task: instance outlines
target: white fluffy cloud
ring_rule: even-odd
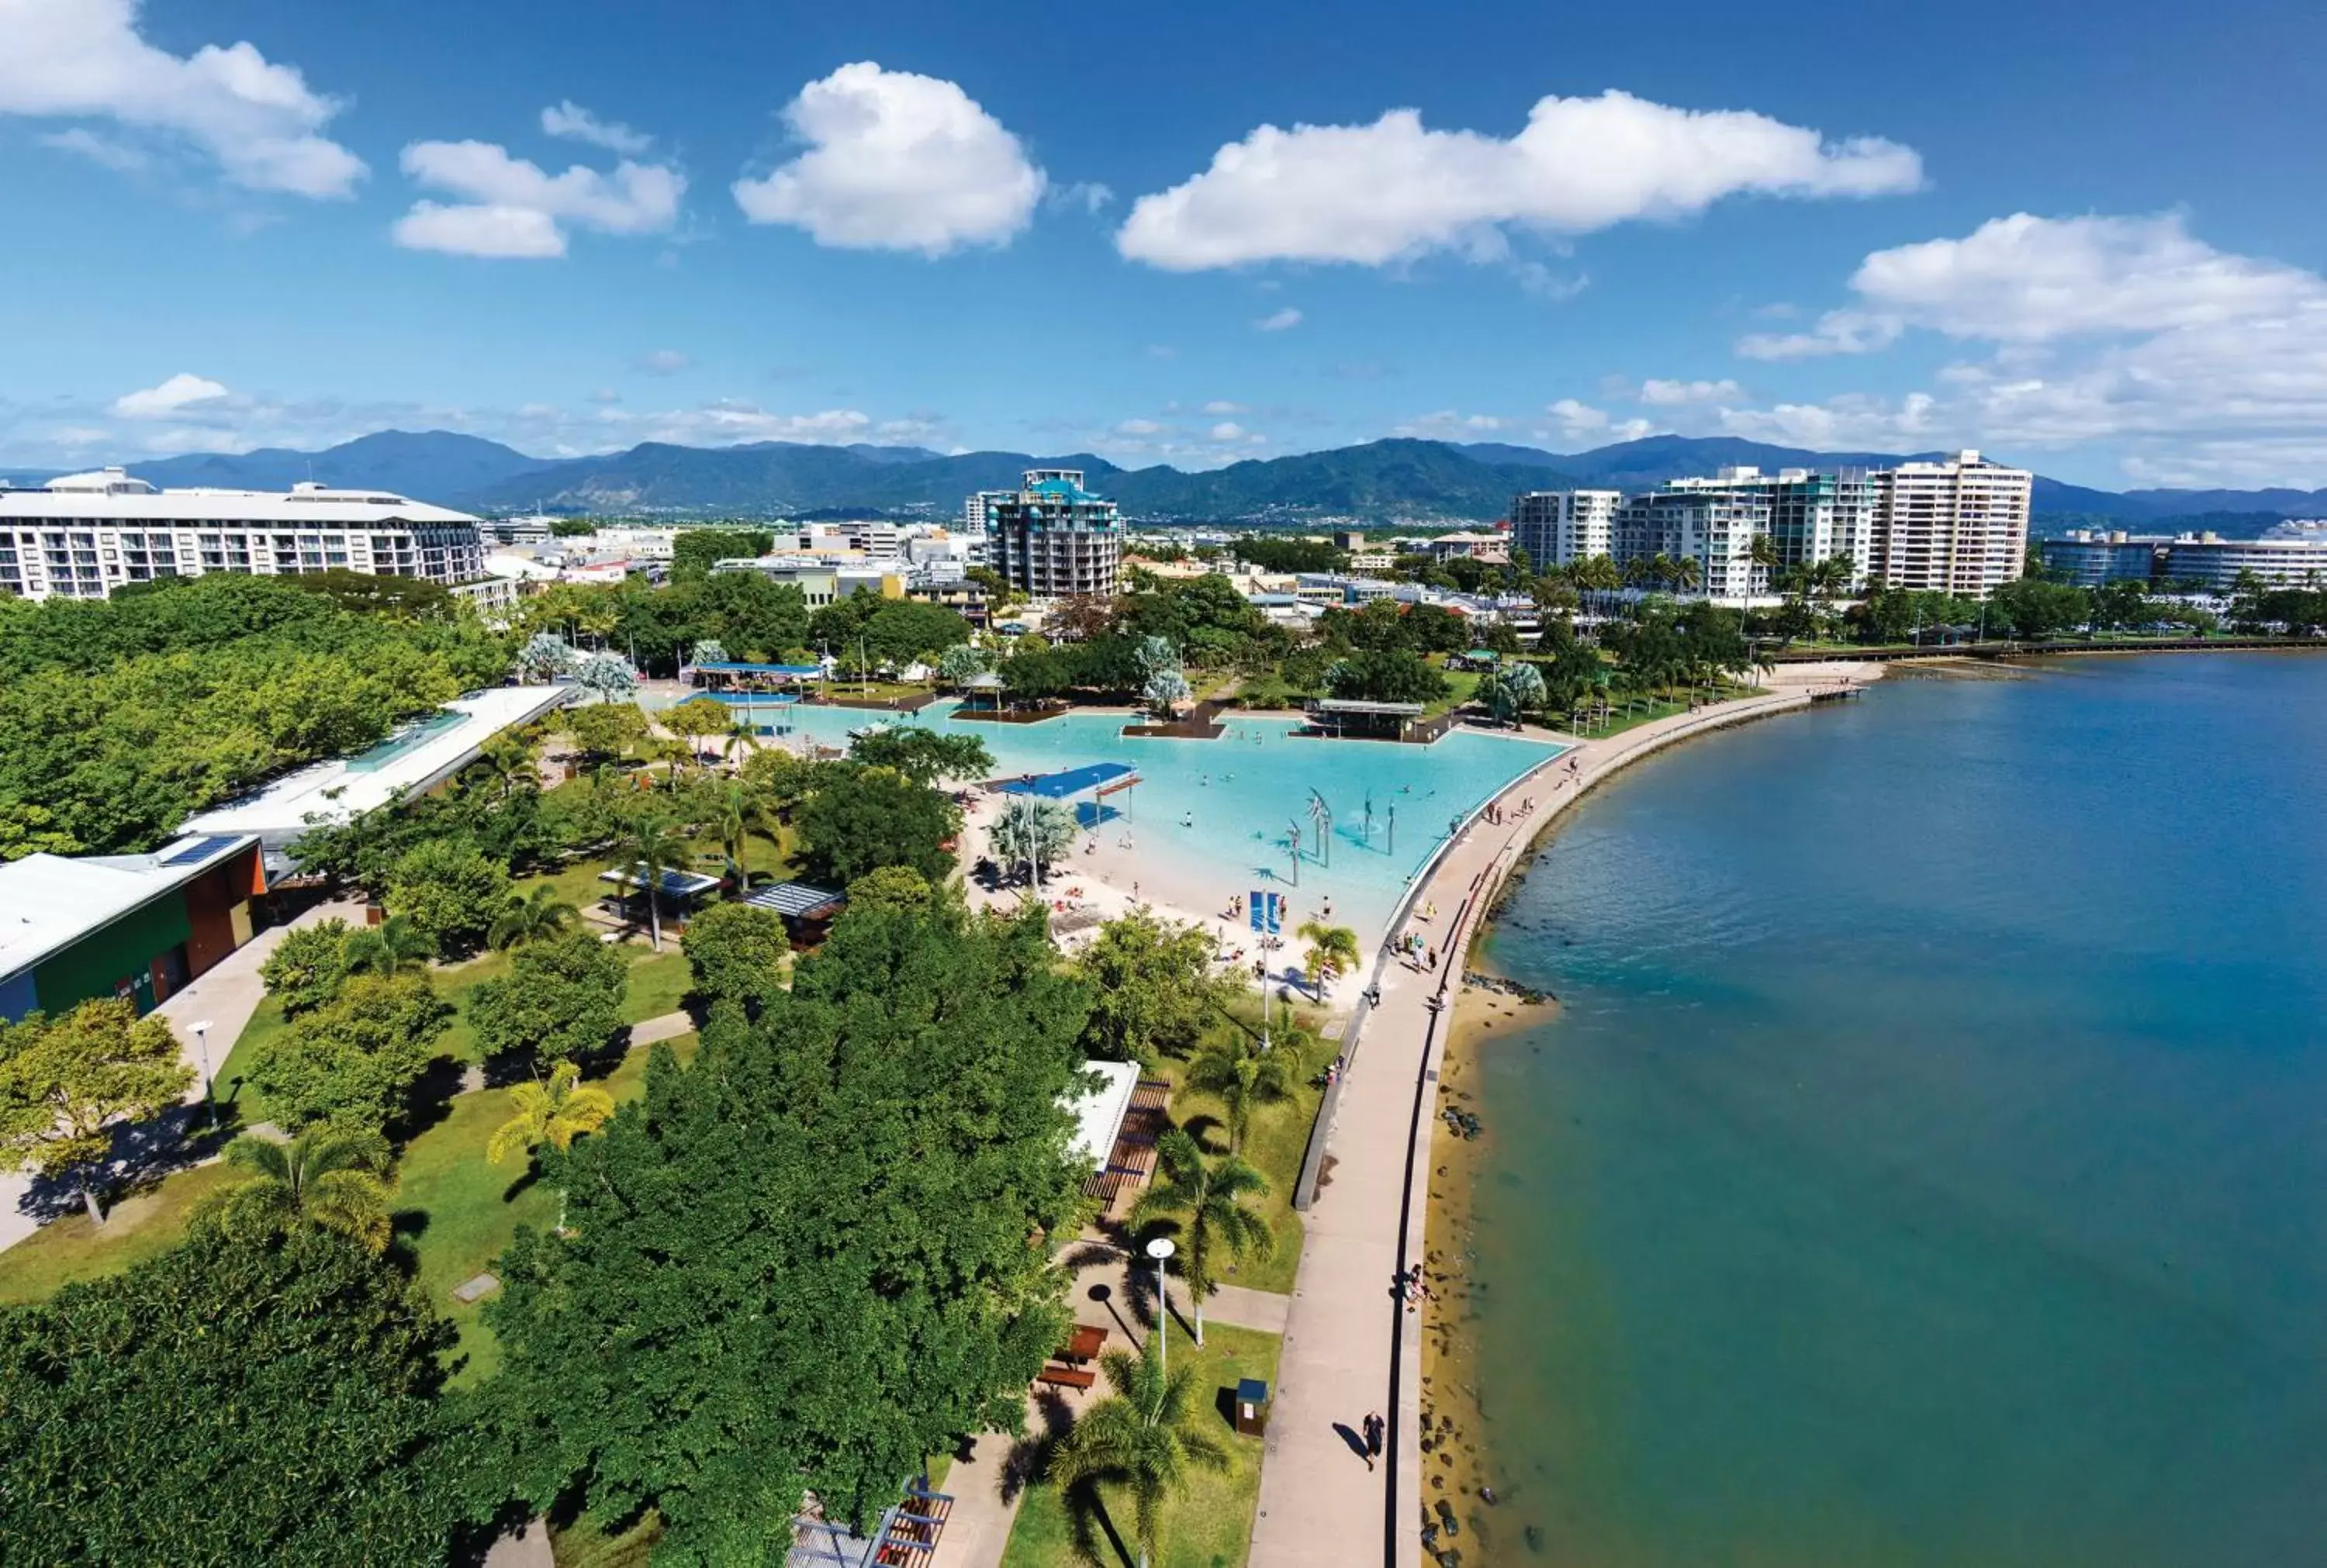
[[[1121,421],[1113,427],[1115,434],[1134,438],[1147,438],[1160,434],[1166,428],[1157,421],[1142,418],[1131,418]]]
[[[1596,98],[1542,98],[1515,137],[1427,129],[1415,109],[1392,109],[1369,126],[1264,126],[1217,152],[1209,169],[1175,187],[1138,200],[1117,238],[1124,256],[1170,270],[1194,270],[1280,259],[1380,266],[1443,248],[1486,257],[1505,253],[1504,225],[1565,233],[1591,232],[1628,219],[1685,217],[1734,193],[1817,198],[1868,196],[1914,190],[1922,182],[1920,158],[1908,147],[1870,136],[1829,143],[1815,132],[1746,111],[1688,111],[1610,90]]]
[[[575,164],[556,176],[491,143],[463,141],[414,143],[403,149],[400,166],[416,183],[458,198],[453,204],[420,200],[394,228],[395,242],[407,247],[496,258],[556,257],[565,254],[568,226],[622,236],[667,231],[676,219],[687,181],[675,167],[621,160],[611,174]]]
[[[1266,332],[1276,332],[1289,330],[1301,324],[1305,318],[1300,309],[1286,306],[1254,322],[1257,330]]]
[[[1639,439],[1651,434],[1654,427],[1645,417],[1615,422],[1606,411],[1569,397],[1555,401],[1544,410],[1550,425],[1537,438],[1572,443],[1581,441],[1609,443]]]
[[[1810,333],[1749,336],[1737,345],[1749,357],[1774,359],[1873,351],[1914,326],[1958,338],[2036,344],[2072,337],[2161,333],[2286,316],[2327,303],[2327,286],[2317,275],[2278,263],[2220,252],[2189,233],[2180,214],[2146,218],[2090,216],[2054,220],[2024,213],[1989,221],[1967,238],[1907,245],[1868,255],[1849,282],[1859,303],[1827,313]]]
[[[671,376],[686,369],[691,363],[689,357],[681,351],[668,348],[660,348],[642,353],[634,362],[639,369],[654,376]]]
[[[216,381],[182,372],[172,376],[156,387],[131,392],[116,399],[109,407],[115,415],[128,419],[151,420],[180,417],[191,408],[202,404],[221,404],[229,397],[229,388]]]
[[[138,35],[136,0],[0,0],[0,111],[33,117],[103,119],[132,135],[192,144],[215,161],[229,181],[249,189],[320,198],[349,196],[367,169],[351,152],[320,134],[341,105],[310,89],[297,68],[270,61],[250,42],[205,46],[182,58],[154,47]],[[117,138],[89,136],[57,144],[92,157],[103,147],[119,167],[136,153]]]
[[[1027,226],[1047,184],[1046,175],[1028,159],[1018,139],[953,82],[859,61],[808,84],[784,111],[785,121],[808,150],[763,177],[739,179],[731,189],[739,206],[751,222],[797,226],[827,247],[916,251],[933,257],[968,245],[1005,245]]]
[[[627,157],[639,157],[652,150],[654,138],[619,122],[603,120],[589,110],[569,99],[543,109],[540,118],[542,131],[549,135],[584,142]]]
[[[1735,380],[1725,378],[1719,380],[1686,380],[1649,378],[1642,382],[1636,395],[1636,400],[1643,405],[1663,406],[1738,399],[1743,390]]]
[[[1453,408],[1432,412],[1406,421],[1393,427],[1391,434],[1396,436],[1416,439],[1453,441],[1472,440],[1505,428],[1506,421],[1498,416],[1485,414],[1464,415]]]
[[[2209,483],[2318,485],[2327,476],[2327,277],[2281,263],[2220,251],[2191,234],[2182,216],[2047,219],[2022,214],[1988,222],[1967,237],[1899,247],[1870,255],[1849,280],[1855,302],[1824,315],[1808,332],[1742,339],[1739,351],[1765,359],[1871,351],[1918,329],[1989,348],[1987,357],[1949,364],[1930,389],[1893,396],[1857,393],[1817,403],[1722,412],[1725,430],[1805,441],[1827,434],[1848,444],[1940,444],[1940,439],[1993,447],[2046,449],[2096,443],[2113,444],[2128,476],[2151,483],[2171,476]]]

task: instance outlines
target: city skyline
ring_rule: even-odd
[[[2091,38],[2064,9],[1883,20],[1813,7],[1777,38],[1722,13],[1688,14],[1688,51],[1646,50],[1614,20],[1575,16],[1439,22],[1425,34],[1387,7],[1336,12],[1328,45],[1286,21],[1218,42],[1228,14],[1196,11],[1117,33],[1106,19],[1030,5],[964,15],[886,5],[833,18],[653,18],[584,5],[556,35],[425,4],[371,19],[285,5],[0,4],[16,50],[0,67],[0,174],[43,241],[17,251],[0,395],[0,462],[32,468],[276,444],[313,448],[385,426],[464,429],[540,455],[776,439],[1065,452],[1193,468],[1406,434],[1576,450],[1662,430],[1830,449],[1996,448],[2053,476],[2098,486],[2327,484],[2327,298],[2317,219],[2271,195],[2311,173],[2295,106],[2239,88],[2233,59],[2322,22],[2241,5]],[[2172,80],[2180,114],[2127,115],[2128,96]]]

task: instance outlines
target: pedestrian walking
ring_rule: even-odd
[[[1369,1413],[1362,1423],[1369,1471],[1374,1470],[1376,1461],[1382,1452],[1386,1426],[1383,1417],[1378,1413]]]

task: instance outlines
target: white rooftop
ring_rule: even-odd
[[[0,491],[0,519],[117,519],[128,522],[262,522],[312,527],[395,521],[437,524],[475,524],[473,517],[383,490],[335,489],[311,481],[297,482],[286,492],[207,488],[161,490],[117,468],[55,478],[41,489]]]
[[[146,854],[69,858],[40,852],[0,865],[0,976],[14,975],[190,880],[254,842],[248,835],[188,835]]]
[[[1103,1166],[1109,1157],[1138,1082],[1139,1069],[1137,1063],[1087,1060],[1082,1064],[1085,1075],[1097,1074],[1104,1080],[1098,1089],[1081,1091],[1067,1103],[1078,1121],[1070,1153],[1095,1168]]]
[[[531,721],[564,703],[573,687],[533,686],[493,688],[464,696],[413,723],[362,754],[320,762],[281,778],[259,790],[191,818],[182,826],[187,833],[246,833],[259,835],[270,851],[285,847],[316,821],[337,823],[384,805],[397,795],[423,793],[478,757],[484,742],[503,731]]]

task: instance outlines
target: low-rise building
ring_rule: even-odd
[[[573,687],[500,686],[465,695],[423,717],[360,754],[321,761],[288,774],[248,794],[196,815],[181,826],[184,834],[211,836],[255,835],[271,878],[290,870],[288,848],[314,826],[341,823],[395,800],[427,794],[478,758],[486,742],[503,732],[539,718],[565,704]]]
[[[91,998],[126,997],[145,1013],[251,938],[258,921],[257,898],[266,890],[257,838],[247,834],[191,834],[146,854],[68,857],[36,853],[0,865],[0,1022],[17,1020],[36,1010],[53,1015]]]
[[[1420,546],[1421,552],[1438,561],[1457,557],[1474,559],[1485,564],[1504,564],[1509,561],[1509,537],[1500,532],[1456,531],[1426,538]]]
[[[2170,540],[2164,536],[2137,536],[2122,531],[2071,530],[2061,536],[2038,541],[2037,548],[2046,569],[2069,583],[2087,588],[2119,581],[2148,582],[2157,574],[2162,556]]]
[[[2242,577],[2248,575],[2268,587],[2327,587],[2327,537],[2285,537],[2237,540],[2207,532],[2176,537],[2165,546],[2164,576],[2200,584],[2204,591],[2225,595],[2238,591]]]
[[[448,585],[483,575],[483,553],[476,518],[379,490],[335,489],[304,481],[282,493],[213,489],[163,490],[114,468],[54,479],[38,490],[0,490],[0,591],[35,601],[54,597],[105,598],[123,584],[220,573],[284,576],[338,569],[371,574],[412,576]]]

